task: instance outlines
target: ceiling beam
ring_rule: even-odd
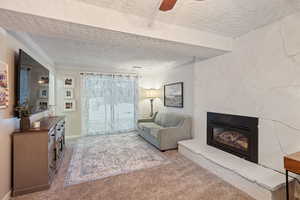
[[[28,14],[40,17],[48,18],[72,23],[85,25],[95,27],[138,35],[186,44],[216,49],[228,52],[233,50],[233,39],[231,38],[197,30],[180,26],[157,22],[151,27],[148,26],[149,20],[144,18],[133,15],[120,13],[114,10],[91,5],[81,2],[73,0],[28,0],[24,1],[14,0],[0,0],[0,14],[2,10]],[[0,16],[0,26],[6,23],[1,19],[1,13]]]

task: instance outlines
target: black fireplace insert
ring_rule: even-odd
[[[250,161],[258,164],[258,118],[252,117],[233,115],[217,113],[207,112],[207,144]]]

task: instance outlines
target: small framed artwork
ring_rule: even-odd
[[[8,107],[9,90],[8,89],[8,68],[7,64],[4,63],[0,61],[0,109],[4,109]]]
[[[73,99],[74,95],[73,92],[74,90],[70,88],[66,89],[65,90],[65,94],[64,98],[67,99]]]
[[[42,98],[48,98],[48,89],[46,88],[41,88],[40,91],[40,96],[39,94],[40,98],[44,99]]]
[[[48,101],[45,101],[42,100],[38,101],[38,109],[39,111],[43,111],[48,109]]]
[[[68,77],[64,77],[64,87],[67,88],[74,88],[75,83],[74,82],[74,78],[69,76]]]
[[[74,111],[76,110],[76,107],[75,100],[68,100],[64,102],[64,110],[65,112]]]
[[[184,106],[183,102],[184,98],[183,93],[183,82],[179,82],[175,83],[164,85],[164,106],[166,107],[170,107],[183,108]]]
[[[45,76],[47,75],[43,76],[40,76],[38,82],[39,84],[43,85],[47,86],[45,85],[49,85],[49,76]]]

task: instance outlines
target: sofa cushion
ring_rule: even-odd
[[[166,127],[175,127],[179,125],[185,118],[185,116],[177,113],[158,113],[155,119],[155,123],[156,123],[161,126]]]
[[[140,123],[138,124],[139,128],[143,129],[144,128],[151,128],[149,129],[154,128],[158,128],[158,129],[162,127],[157,124],[152,122],[146,122],[144,123]]]
[[[140,123],[139,122],[138,127],[144,131],[145,131],[149,134],[156,138],[158,137],[158,133],[159,131],[162,127],[156,124],[157,123],[148,122],[146,123]]]

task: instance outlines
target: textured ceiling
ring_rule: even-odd
[[[205,48],[201,49],[201,48],[173,43],[162,41],[151,40],[139,38],[129,38],[122,34],[118,36],[110,36],[102,33],[102,38],[92,41],[75,40],[62,38],[57,38],[33,35],[31,33],[30,37],[54,60],[56,64],[62,66],[95,67],[131,70],[133,66],[138,66],[143,67],[143,71],[161,70],[176,66],[189,61],[193,59],[193,52],[197,52],[197,55],[202,59],[224,53],[216,50],[212,50]]]
[[[185,26],[226,36],[233,37],[237,37],[259,27],[270,23],[290,14],[300,7],[300,0],[206,0],[202,1],[192,0],[178,0],[174,10],[167,12],[159,12],[158,7],[161,0],[72,0],[75,1],[79,1],[97,6],[118,10],[123,13],[129,13],[147,18],[151,21],[156,20],[178,25]]]
[[[192,60],[194,56],[200,59],[204,59],[220,55],[227,52],[214,49],[196,46],[156,39],[130,34],[115,31],[111,31],[94,27],[76,24],[28,15],[6,11],[0,11],[1,26],[5,28],[13,31],[17,30],[25,32],[38,45],[42,48],[45,52],[57,65],[66,66],[90,67],[115,68],[128,70],[135,66],[140,66],[144,68],[144,71],[159,70],[175,66]]]
[[[0,25],[9,30],[26,32],[53,60],[57,65],[87,67],[99,67],[125,69],[132,69],[132,66],[140,66],[148,71],[166,68],[184,63],[189,61],[196,57],[199,59],[204,59],[220,55],[226,53],[224,51],[162,40],[130,34],[107,30],[84,25],[74,24],[56,20],[3,10],[0,11]],[[196,29],[215,33],[226,36],[235,37],[239,36],[261,26],[272,22],[291,13],[300,8],[300,0],[207,0],[203,1],[189,0],[178,0],[174,9],[169,12],[158,12],[160,0],[69,0],[85,3],[116,10],[122,13],[132,14],[146,18],[150,24],[155,22],[155,20],[162,22],[190,27]]]

